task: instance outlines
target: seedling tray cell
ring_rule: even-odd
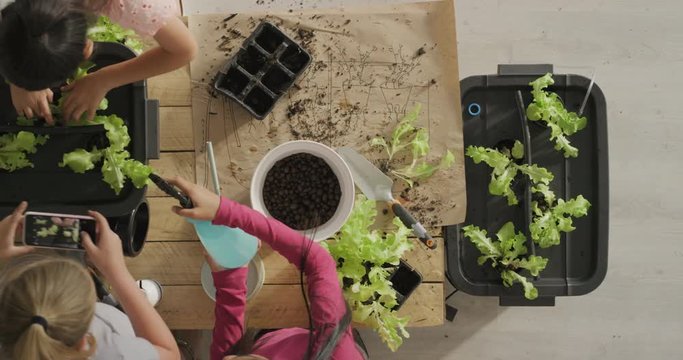
[[[566,160],[562,153],[553,148],[554,143],[549,140],[550,132],[542,122],[531,122],[526,120],[524,111],[532,99],[529,83],[547,72],[552,72],[552,66],[528,66],[500,65],[498,74],[469,77],[461,81],[464,146],[500,147],[518,140],[525,144],[526,155],[524,161],[530,161],[551,171],[556,176],[550,187],[559,198],[567,199],[582,195],[592,203],[587,216],[573,219],[576,230],[567,235],[563,233],[560,245],[545,249],[533,245],[528,232],[530,197],[525,179],[521,175],[512,183],[520,204],[509,207],[504,197],[490,195],[488,191],[491,169],[485,163],[475,164],[469,157],[465,159],[467,191],[467,214],[464,224],[444,227],[447,256],[447,277],[456,288],[473,295],[500,297],[500,305],[553,305],[555,296],[573,296],[586,294],[598,287],[606,275],[608,240],[608,163],[606,103],[604,95],[596,83],[593,87],[583,114],[588,120],[587,127],[568,138],[579,151],[578,157]],[[522,286],[504,287],[498,273],[486,262],[482,267],[476,263],[480,251],[461,233],[462,226],[472,224],[488,231],[489,236],[493,238],[500,227],[508,221],[513,221],[516,229],[526,234],[529,253],[549,258],[548,266],[534,282],[540,297],[534,301],[524,300]],[[582,76],[553,74],[555,84],[547,90],[558,93],[569,111],[578,112],[590,84],[590,79]]]
[[[311,56],[301,47],[274,25],[263,21],[245,42],[235,56],[229,60],[214,79],[214,90],[232,99],[242,106],[257,119],[261,120],[269,114],[277,102],[305,70],[311,62]]]

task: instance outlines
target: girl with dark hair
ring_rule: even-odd
[[[215,321],[211,351],[211,360],[232,359],[297,359],[327,359],[348,360],[365,359],[354,340],[350,324],[351,314],[344,300],[337,276],[335,260],[321,246],[278,221],[227,198],[219,196],[202,187],[178,177],[169,181],[190,196],[195,207],[191,209],[174,208],[175,212],[182,216],[200,220],[211,220],[215,224],[239,228],[268,244],[305,274],[310,302],[311,330],[299,328],[282,329],[268,333],[256,340],[248,355],[236,355],[236,344],[243,338],[245,330],[246,288],[247,266],[237,269],[221,269],[209,259],[213,272],[214,284],[217,290],[216,296]]]
[[[110,89],[171,71],[186,65],[197,53],[197,44],[179,17],[179,0],[17,0],[8,4],[6,0],[0,0],[7,5],[2,9],[0,23],[0,72],[10,84],[12,101],[17,113],[29,118],[42,117],[49,123],[54,123],[49,105],[53,99],[52,88],[59,86],[74,72],[80,62],[90,57],[93,49],[92,42],[86,38],[88,22],[97,15],[107,15],[113,21],[134,30],[140,35],[153,37],[159,45],[130,60],[105,67],[61,89],[70,93],[64,105],[63,114],[65,121],[79,119],[84,113],[92,120],[99,103]]]

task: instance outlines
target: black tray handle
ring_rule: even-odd
[[[146,146],[146,159],[160,159],[160,147],[159,114],[159,100],[153,99],[146,99],[145,120]]]
[[[528,300],[522,296],[518,296],[511,297],[501,296],[499,299],[499,306],[532,306],[536,307],[539,306],[543,306],[550,307],[555,306],[555,297],[544,297],[540,296],[534,300]]]
[[[505,76],[511,75],[514,76],[524,75],[531,76],[541,76],[547,73],[553,73],[553,64],[498,64],[498,75]]]

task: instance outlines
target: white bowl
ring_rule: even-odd
[[[265,277],[265,269],[264,264],[260,256],[256,254],[249,263],[248,267],[247,288],[247,301],[260,291],[263,285]],[[216,292],[211,269],[207,262],[203,262],[201,269],[201,284],[206,294],[214,301],[216,300]]]
[[[311,236],[317,242],[328,239],[336,233],[346,221],[353,208],[355,195],[354,184],[350,169],[341,157],[332,149],[322,144],[311,141],[302,140],[288,142],[278,146],[267,153],[257,166],[251,181],[250,195],[252,208],[270,217],[263,200],[262,191],[266,176],[274,164],[278,161],[291,155],[302,153],[308,153],[323,159],[330,167],[339,180],[341,191],[340,202],[334,215],[325,223],[321,225],[313,232],[309,230],[300,231],[303,235]]]

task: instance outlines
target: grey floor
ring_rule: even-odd
[[[520,1],[458,0],[456,4],[460,76],[494,73],[498,63],[554,63],[558,72],[576,72],[588,75],[597,70],[597,82],[606,95],[608,106],[611,195],[609,271],[604,282],[595,292],[583,297],[558,299],[555,308],[500,308],[496,299],[479,298],[457,293],[449,302],[460,310],[456,320],[441,327],[413,330],[400,351],[392,355],[372,332],[364,335],[373,359],[572,359],[683,359],[683,196],[683,90],[683,1],[611,0],[526,0]]]

